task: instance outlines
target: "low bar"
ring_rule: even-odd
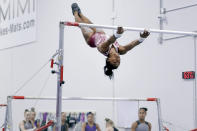
[[[4,107],[8,105],[6,104],[0,104],[0,107]]]
[[[157,101],[158,98],[145,98],[141,99],[125,98],[119,98],[103,97],[63,97],[62,100],[90,100],[105,101],[113,101],[111,100],[120,101]],[[56,100],[56,97],[37,97],[21,96],[13,96],[10,98],[15,99],[16,99],[20,98],[34,100],[34,99],[37,100],[35,99],[44,100]]]
[[[66,26],[70,26],[85,27],[100,28],[108,29],[112,29],[116,30],[118,26],[109,26],[105,25],[91,24],[82,23],[72,22],[64,22],[65,27]],[[149,32],[154,33],[160,33],[169,34],[182,35],[197,36],[197,33],[195,32],[178,31],[171,30],[167,30],[151,29],[147,29]],[[123,27],[125,31],[136,31],[140,32],[145,30],[147,28],[143,28],[129,27]]]

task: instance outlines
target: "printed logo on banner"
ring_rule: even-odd
[[[32,42],[36,40],[36,6],[37,0],[0,0],[0,49],[16,46],[23,44]]]

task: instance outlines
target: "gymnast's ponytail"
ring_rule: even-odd
[[[107,58],[106,60],[106,65],[104,67],[104,74],[110,78],[110,80],[113,79],[114,75],[113,70],[118,68],[116,67],[114,67],[111,63],[110,65],[110,61],[109,63]]]
[[[111,80],[113,77],[113,72],[111,68],[109,68],[106,64],[104,67],[104,71],[105,75],[109,77]]]

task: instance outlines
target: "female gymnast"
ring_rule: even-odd
[[[110,79],[113,78],[113,70],[118,68],[120,64],[120,55],[124,55],[125,54],[136,46],[143,42],[149,35],[150,33],[146,30],[143,31],[145,32],[140,33],[140,38],[131,42],[128,44],[124,46],[120,45],[116,40],[121,37],[122,33],[123,35],[124,30],[122,27],[118,27],[117,30],[118,31],[111,36],[106,35],[106,33],[102,30],[96,29],[98,28],[84,27],[80,27],[81,30],[85,40],[88,45],[93,48],[97,48],[99,52],[106,56],[106,64],[104,67],[104,71],[105,75],[109,76]],[[74,3],[71,5],[73,16],[74,14],[75,22],[82,23],[92,24],[92,23],[87,17],[83,15],[77,3]]]

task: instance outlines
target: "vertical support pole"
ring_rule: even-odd
[[[3,127],[5,131],[7,131],[7,129],[8,123],[7,125],[8,121],[8,110],[9,106],[7,104],[6,111],[6,112],[4,124],[3,126],[5,127]]]
[[[159,23],[159,29],[162,30],[163,30],[163,22],[164,24],[163,19],[164,21],[163,17],[165,10],[164,12],[163,4],[163,0],[160,0],[160,10]],[[159,36],[159,43],[162,44],[163,42],[163,33],[160,33]]]
[[[115,7],[115,0],[112,0],[112,25],[114,26],[116,17],[115,14],[116,16]],[[113,31],[114,33],[114,30]]]
[[[161,112],[161,108],[160,99],[158,97],[156,102],[157,104],[158,115],[158,119],[159,131],[163,131],[163,125]]]
[[[14,131],[13,128],[12,114],[12,100],[11,96],[8,96],[7,99],[8,113],[8,117],[7,115],[8,119],[7,117],[8,121],[7,124],[7,128],[9,128],[9,131]]]
[[[116,109],[115,111],[116,107],[116,101],[114,100],[115,96],[116,93],[114,92],[116,91],[115,88],[115,77],[112,81],[112,98],[113,96],[112,106],[113,110],[112,108],[112,118],[114,121],[115,123],[116,121]]]
[[[115,24],[115,20],[117,16],[116,17],[117,13],[116,15],[115,4],[115,0],[112,0],[112,23],[113,27]],[[116,109],[115,111],[116,107],[116,103],[114,99],[112,102],[112,109],[113,107],[112,112],[112,118],[116,124]],[[115,77],[114,80],[111,82],[113,82],[112,85],[112,91],[113,95],[112,93],[113,98],[115,98]],[[112,30],[112,33],[116,32],[114,31],[116,30]]]
[[[194,128],[197,128],[197,93],[196,80],[197,82],[196,76],[197,64],[196,66],[197,62],[196,63],[197,59],[196,61],[197,57],[197,51],[196,53],[197,48],[196,43],[197,38],[195,35],[194,40],[194,68],[195,74],[194,85],[193,89],[194,87],[193,92],[194,102],[194,106],[193,110],[195,111],[193,111],[194,113],[193,117],[194,115]]]
[[[62,22],[60,22],[59,27],[59,50],[60,52],[58,56],[58,64],[59,62],[58,68],[59,74],[57,76],[57,93],[56,108],[56,131],[61,131],[61,119],[62,103],[62,84],[63,80],[62,82],[61,77],[64,75],[60,73],[64,73],[63,72],[61,68],[63,67],[63,63],[64,49],[64,23]]]

